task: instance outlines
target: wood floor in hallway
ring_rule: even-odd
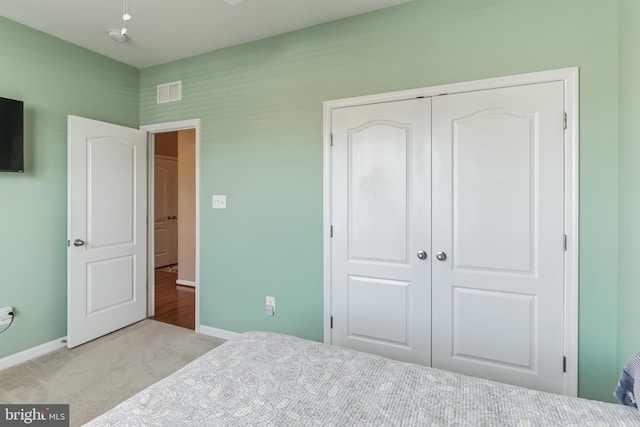
[[[155,269],[155,315],[151,319],[191,329],[195,329],[195,289],[188,286],[176,285],[177,273],[166,271],[166,269]]]

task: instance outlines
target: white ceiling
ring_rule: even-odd
[[[108,37],[108,30],[122,28],[123,0],[0,0],[0,15],[77,45],[139,68],[152,66],[226,47],[248,42],[347,17],[408,2],[413,0],[239,0],[192,0],[128,0],[128,8],[132,18],[128,25],[128,41],[122,44]]]

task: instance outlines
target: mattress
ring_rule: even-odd
[[[640,415],[637,409],[625,406],[542,392],[393,360],[365,353],[269,332],[250,332],[242,334],[207,353],[173,374],[147,388],[86,425],[91,426],[139,425],[274,426],[396,426],[588,426],[640,426]]]

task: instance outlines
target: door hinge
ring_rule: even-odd
[[[563,245],[564,251],[567,251],[567,235],[565,234],[563,238]]]
[[[567,371],[567,360],[566,356],[563,356],[563,373],[566,373]]]
[[[67,240],[67,246],[70,247],[70,240]]]
[[[331,132],[330,137],[330,146],[333,147],[333,135]]]
[[[565,111],[563,114],[563,129],[567,130],[567,114]]]
[[[333,225],[331,225],[330,228],[330,236],[332,239],[333,235]]]
[[[331,316],[330,319],[330,328],[333,329],[333,316]]]

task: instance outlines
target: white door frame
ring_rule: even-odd
[[[578,335],[579,245],[579,116],[579,67],[561,69],[457,83],[336,100],[323,102],[323,271],[324,298],[324,343],[331,343],[331,236],[331,153],[331,114],[333,109],[361,105],[410,99],[420,97],[432,97],[440,95],[554,81],[564,81],[564,90],[566,121],[565,140],[565,201],[564,199],[566,244],[564,275],[564,324],[565,336],[564,343],[566,360],[565,394],[577,397],[578,387]]]
[[[155,134],[190,129],[195,129],[195,183],[196,205],[195,210],[196,214],[195,263],[196,284],[195,289],[195,331],[200,333],[200,285],[200,200],[199,196],[200,192],[200,119],[192,119],[180,121],[155,124],[140,126],[140,129],[148,132],[148,222],[147,226],[148,230],[148,250],[149,255],[147,258],[148,278],[148,316],[153,316],[155,312],[155,287],[153,253],[154,243],[153,222],[154,198],[154,174],[153,165],[155,152],[154,141]]]

